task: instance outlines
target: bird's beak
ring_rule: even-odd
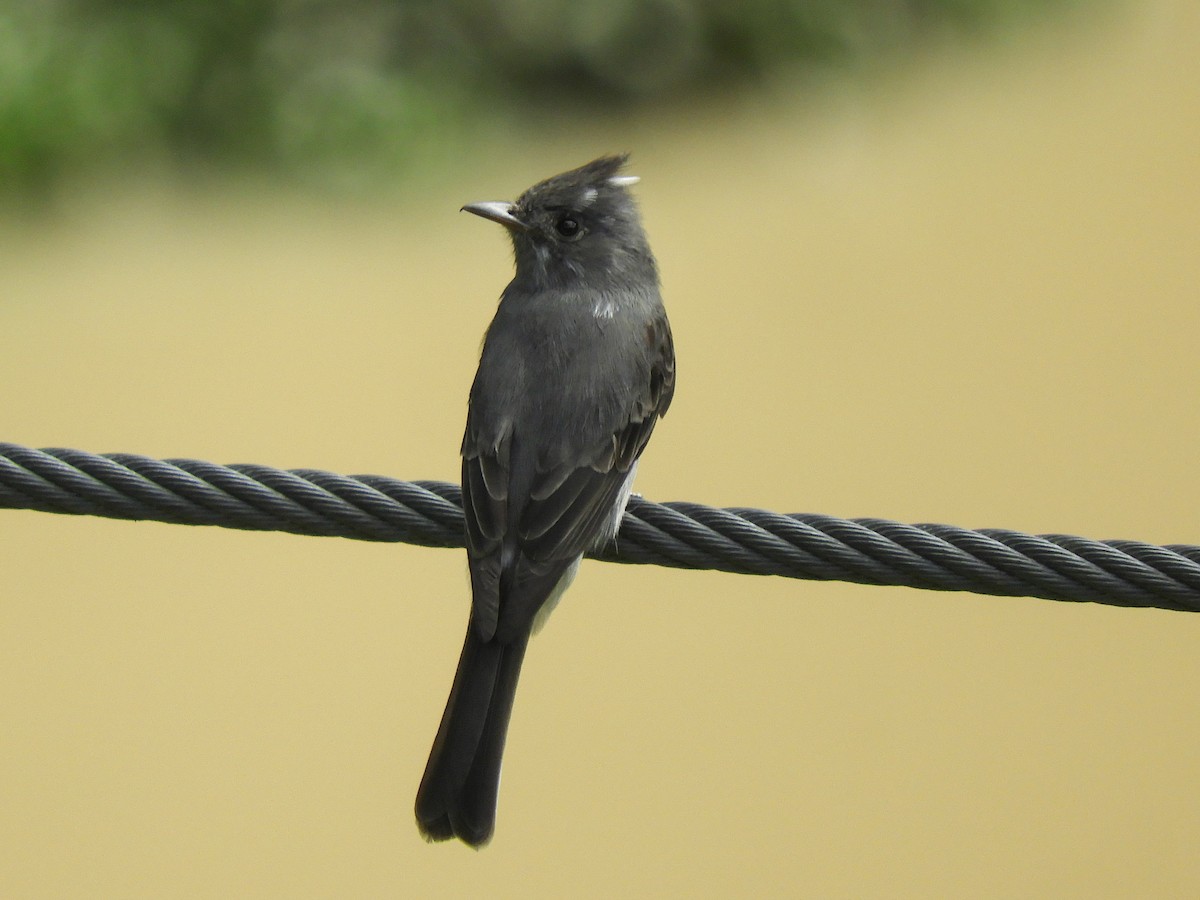
[[[518,218],[514,213],[515,205],[509,202],[501,201],[494,202],[483,202],[468,204],[462,207],[460,211],[466,211],[501,224],[513,231],[529,231],[529,226]]]

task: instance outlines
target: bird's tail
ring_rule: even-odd
[[[528,640],[528,633],[509,643],[482,640],[472,622],[468,626],[464,645],[450,694],[417,795],[415,813],[419,829],[426,840],[437,841],[457,837],[475,848],[484,844],[492,837],[503,750],[516,688]]]

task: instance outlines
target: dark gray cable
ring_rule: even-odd
[[[785,515],[754,509],[720,509],[684,502],[660,504],[634,497],[616,541],[594,556],[608,561],[840,581],[1200,612],[1200,547],[1180,545],[1162,547],[1133,541],[1096,541],[1064,535],[1032,535],[996,529],[974,531],[945,525],[908,525],[880,519],[844,519],[812,514]],[[259,465],[223,466],[195,460],[160,460],[129,454],[97,455],[69,449],[37,450],[0,442],[0,507],[59,513],[407,543],[439,547],[463,547],[463,521],[459,486],[441,482],[405,482],[380,476],[344,476],[316,470],[281,470]]]

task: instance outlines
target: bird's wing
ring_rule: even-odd
[[[664,315],[647,328],[650,364],[631,404],[619,412],[604,435],[564,460],[536,466],[522,509],[509,510],[513,443],[509,433],[480,440],[469,431],[463,447],[463,494],[476,623],[485,635],[493,635],[503,619],[502,632],[513,633],[529,623],[565,572],[581,554],[610,537],[613,517],[634,465],[646,446],[658,419],[665,414],[673,397],[675,368],[671,331]]]

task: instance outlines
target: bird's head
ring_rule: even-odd
[[[628,189],[638,178],[620,174],[627,155],[605,156],[580,167],[542,181],[525,191],[516,202],[485,202],[465,205],[464,210],[500,223],[509,230],[514,246],[518,281],[528,281],[537,287],[567,287],[580,282],[596,288],[647,274],[656,278],[654,264],[633,198]]]

